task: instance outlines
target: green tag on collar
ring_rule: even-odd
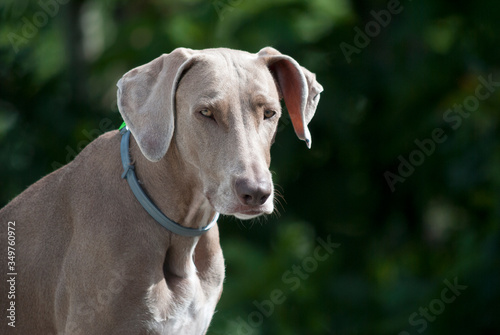
[[[126,128],[126,124],[124,121],[119,128],[118,130],[122,130],[125,126]]]

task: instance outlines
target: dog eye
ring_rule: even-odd
[[[264,113],[264,119],[268,119],[273,117],[276,113],[275,111],[271,110],[265,110]]]
[[[200,114],[208,118],[213,118],[213,112],[207,109],[204,109],[200,111]]]

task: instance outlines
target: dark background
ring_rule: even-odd
[[[226,217],[220,222],[221,240],[227,265],[227,280],[209,334],[500,334],[500,138],[499,134],[500,84],[500,5],[499,1],[369,0],[245,0],[185,1],[51,0],[3,0],[1,5],[0,42],[0,207],[41,177],[71,160],[88,142],[104,132],[119,127],[121,120],[116,105],[116,81],[128,70],[181,46],[197,49],[222,46],[256,52],[268,44],[289,55],[316,74],[324,89],[316,115],[309,126],[314,140],[311,151],[295,137],[290,121],[284,117],[272,152],[275,181],[284,198],[278,206],[279,214],[249,223]],[[325,250],[323,244],[337,243]]]

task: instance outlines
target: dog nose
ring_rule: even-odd
[[[241,178],[235,181],[235,189],[241,203],[248,206],[259,206],[264,204],[267,200],[271,194],[272,190],[272,186],[271,182],[265,181],[255,181],[245,178]]]

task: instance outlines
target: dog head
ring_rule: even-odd
[[[146,64],[127,72],[118,83],[118,106],[121,114],[138,144],[143,155],[152,162],[160,162],[170,147],[175,146],[180,156],[199,178],[202,192],[214,209],[222,214],[235,216],[241,219],[247,219],[272,212],[274,191],[270,170],[270,147],[274,141],[281,112],[280,99],[285,101],[296,135],[311,147],[311,136],[307,127],[315,112],[322,87],[315,79],[315,75],[299,65],[296,61],[268,46],[255,54],[229,49],[209,49],[200,51],[182,48],[161,56]]]

